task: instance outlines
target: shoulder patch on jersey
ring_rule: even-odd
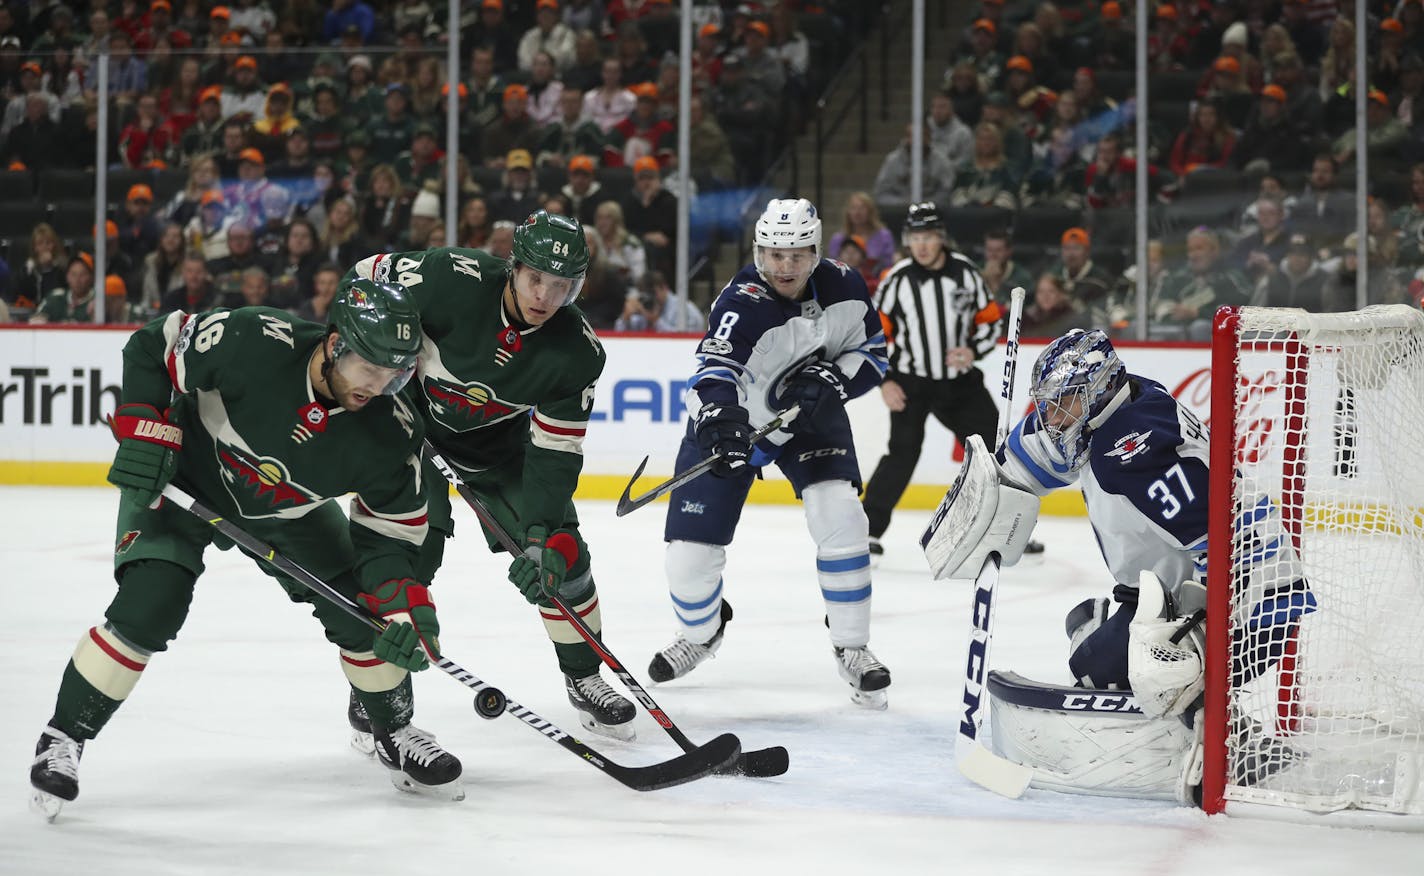
[[[846,275],[850,273],[852,269],[846,263],[833,259],[826,259],[826,261],[839,270],[842,275]]]
[[[1108,457],[1118,458],[1121,463],[1125,464],[1134,457],[1148,450],[1147,440],[1153,432],[1149,430],[1145,432],[1134,431],[1118,438],[1113,449],[1104,454]]]
[[[717,338],[707,338],[702,341],[699,351],[707,354],[724,356],[732,353],[733,347],[729,341]]]
[[[766,288],[758,284],[746,282],[737,284],[734,289],[734,294],[744,295],[754,300],[770,300],[770,296]]]
[[[393,260],[387,255],[378,256],[372,274],[372,279],[380,284],[388,281],[390,276]]]

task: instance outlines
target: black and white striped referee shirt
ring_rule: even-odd
[[[977,361],[992,350],[1001,333],[1001,310],[991,297],[978,270],[963,255],[945,250],[945,264],[939,270],[928,270],[910,258],[898,262],[884,277],[875,295],[875,305],[884,317],[886,334],[891,346],[889,358],[890,371],[937,380],[952,379],[965,373],[967,369],[946,367],[946,351],[959,346],[973,349]]]

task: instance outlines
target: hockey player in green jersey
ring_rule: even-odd
[[[426,498],[418,478],[422,423],[398,393],[414,372],[421,337],[418,312],[400,287],[361,281],[348,284],[333,304],[330,327],[297,320],[285,311],[262,307],[169,314],[136,331],[124,348],[122,400],[110,422],[120,443],[107,479],[121,488],[114,565],[118,589],[100,625],[85,631],[64,672],[53,717],[41,736],[31,771],[34,804],[51,819],[78,794],[78,763],[83,750],[129,695],[154,653],[165,650],[184,623],[207,546],[215,540],[212,527],[160,498],[170,480],[391,623],[379,635],[265,564],[259,566],[278,580],[293,601],[310,603],[375,731],[375,750],[397,788],[462,799],[460,762],[412,724],[412,692],[408,671],[423,669],[438,653],[438,620],[416,567],[427,530]],[[354,492],[349,521],[332,499]]]
[[[582,466],[582,444],[606,354],[575,302],[590,258],[582,228],[576,220],[538,210],[515,229],[512,257],[501,260],[483,251],[451,247],[374,256],[360,262],[347,276],[400,283],[409,290],[419,307],[424,335],[417,378],[406,391],[424,419],[429,439],[528,552],[510,566],[510,578],[531,603],[536,603],[565,678],[566,691],[585,729],[622,739],[632,739],[635,708],[599,675],[599,657],[540,589],[548,585],[597,632],[602,629],[597,594],[572,498]],[[453,534],[449,493],[442,475],[428,462],[424,477],[430,511],[430,528],[417,577],[429,581],[441,564],[445,539]],[[578,559],[569,567],[555,550],[543,550],[546,541],[562,529],[578,542]],[[485,535],[492,552],[500,549],[494,537]]]

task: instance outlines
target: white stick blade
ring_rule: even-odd
[[[1020,798],[1029,786],[1033,776],[1033,769],[995,755],[981,744],[977,742],[956,754],[956,764],[961,774],[976,784],[997,794],[1013,799]]]

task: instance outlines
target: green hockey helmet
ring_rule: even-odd
[[[572,280],[570,291],[563,304],[570,304],[578,297],[589,262],[589,252],[582,225],[576,219],[539,210],[529,215],[515,230],[512,251],[511,275],[515,265],[521,264],[547,274]]]
[[[331,324],[338,337],[334,350],[334,365],[347,379],[372,388],[381,386],[380,393],[389,395],[400,391],[415,371],[422,340],[419,313],[410,295],[401,285],[359,278],[345,283],[331,306]],[[351,352],[360,362],[352,361]]]

